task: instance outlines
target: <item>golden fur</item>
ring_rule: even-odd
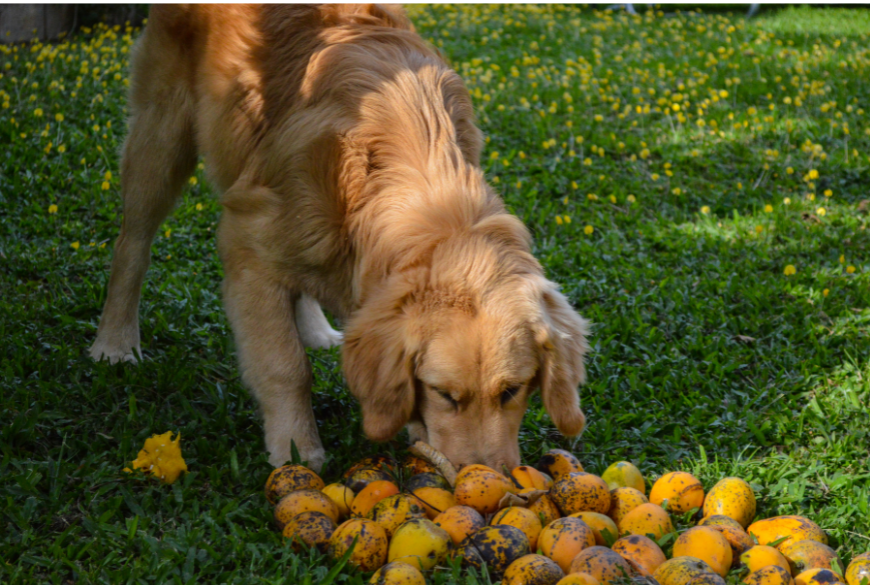
[[[235,335],[243,377],[261,405],[270,460],[276,466],[289,459],[291,439],[315,469],[325,460],[310,404],[311,370],[302,345],[335,345],[342,340],[322,316],[320,304],[345,322],[343,364],[350,390],[361,403],[366,435],[386,441],[408,424],[413,439],[425,439],[459,465],[481,462],[496,468],[519,464],[518,432],[529,394],[539,387],[547,410],[562,433],[575,436],[585,427],[576,387],[583,382],[586,324],[543,273],[530,251],[530,235],[487,184],[479,165],[482,138],[473,121],[473,106],[461,79],[419,38],[399,8],[372,6],[155,5],[133,55],[129,132],[121,162],[124,218],[113,261],[107,301],[92,354],[96,359],[135,360],[139,349],[138,302],[154,234],[171,209],[200,154],[224,208],[218,238],[225,273],[224,302]]]

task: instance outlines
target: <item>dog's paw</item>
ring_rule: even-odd
[[[90,357],[95,361],[99,361],[108,360],[112,365],[120,362],[133,363],[138,363],[139,359],[137,356],[142,354],[138,347],[122,348],[102,343],[98,339],[89,350]]]
[[[326,459],[326,454],[324,448],[317,448],[307,452],[300,451],[300,457],[303,462],[307,462],[306,466],[316,473],[321,473]],[[289,453],[270,454],[269,461],[273,467],[278,467],[282,466],[292,459]]]

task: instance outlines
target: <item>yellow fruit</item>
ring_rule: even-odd
[[[376,481],[393,481],[393,477],[388,473],[380,469],[370,468],[360,468],[348,476],[345,480],[345,485],[358,494],[361,491],[369,484]]]
[[[832,548],[818,541],[806,539],[808,540],[796,541],[788,540],[780,545],[779,550],[788,561],[792,575],[797,575],[810,569],[831,569],[834,561],[839,565],[840,561]]]
[[[732,564],[732,551],[729,543],[720,532],[711,527],[694,527],[681,534],[673,545],[673,557],[687,556],[702,560],[710,566],[713,571],[724,577],[728,574]]]
[[[717,514],[706,516],[700,521],[698,523],[699,526],[730,526],[742,530],[746,530],[738,521],[728,516]]]
[[[282,532],[283,536],[291,541],[293,547],[298,553],[301,544],[307,547],[315,547],[322,553],[327,553],[330,539],[336,528],[335,522],[323,513],[317,512],[303,512],[290,519],[286,524]]]
[[[748,533],[756,538],[759,544],[766,545],[784,538],[789,538],[775,547],[781,551],[784,544],[788,542],[795,542],[803,540],[814,540],[827,545],[827,537],[824,531],[814,522],[804,517],[798,516],[779,516],[755,522],[746,529]]]
[[[389,476],[396,471],[396,462],[392,457],[385,455],[375,455],[377,456],[365,457],[346,470],[342,478],[346,480],[356,472],[363,469],[381,470],[385,471]]]
[[[551,560],[546,557],[535,554],[528,554],[516,560],[507,568],[501,581],[502,585],[555,585],[564,575],[562,569]]]
[[[557,481],[564,475],[575,472],[584,472],[583,467],[574,455],[564,450],[558,449],[552,449],[545,453],[539,461],[537,467],[540,471],[551,476]]]
[[[580,512],[575,514],[571,514],[569,517],[581,519],[592,529],[595,537],[595,544],[599,546],[610,546],[611,543],[618,539],[619,535],[619,531],[617,525],[609,516],[595,512]]]
[[[574,514],[578,512],[589,511],[605,514],[610,510],[611,498],[607,485],[600,477],[584,472],[574,472],[565,474],[556,480],[550,492],[550,496],[563,515]]]
[[[523,532],[529,540],[530,550],[537,550],[537,545],[538,537],[542,529],[542,525],[540,519],[531,511],[525,508],[519,507],[508,507],[497,512],[491,520],[490,525],[504,525],[513,526]]]
[[[703,516],[723,515],[738,521],[744,529],[752,522],[756,513],[756,498],[750,485],[742,479],[734,477],[729,477],[721,480],[711,489],[704,500],[703,511]]]
[[[632,578],[632,568],[619,554],[605,547],[593,546],[582,550],[572,561],[569,567],[569,573],[587,573],[596,579],[601,585],[605,585]]]
[[[704,499],[704,491],[701,482],[690,473],[678,471],[665,474],[654,483],[650,493],[649,502],[664,507],[670,512],[681,514],[702,506]]]
[[[667,560],[661,548],[653,541],[646,536],[636,535],[630,535],[616,541],[611,548],[626,560],[640,576],[651,577],[657,568]]]
[[[353,501],[351,508],[352,515],[358,517],[366,517],[375,505],[383,499],[390,496],[398,494],[399,490],[395,484],[389,481],[376,481],[370,483],[357,494]]]
[[[406,521],[416,518],[426,518],[425,511],[416,498],[408,494],[395,494],[379,501],[368,514],[368,519],[375,521],[383,527],[390,538],[395,530]]]
[[[462,557],[463,566],[472,566],[480,570],[485,563],[493,580],[497,580],[514,561],[530,553],[530,549],[528,540],[524,533],[518,529],[508,525],[498,525],[485,527],[463,540],[457,551],[457,555]]]
[[[545,526],[551,522],[561,517],[561,513],[549,495],[541,495],[535,502],[528,506],[528,509],[537,515],[541,521],[542,526]],[[532,488],[520,490],[519,494],[527,493],[535,490]]]
[[[341,518],[349,517],[351,508],[355,495],[353,491],[345,485],[338,483],[334,483],[324,487],[321,491],[337,506]]]
[[[645,495],[637,489],[630,487],[618,487],[620,488],[611,489],[610,494],[611,502],[608,514],[614,521],[618,525],[622,518],[629,512],[638,506],[645,503],[649,503]]]
[[[764,545],[756,545],[743,553],[740,557],[740,563],[746,567],[750,573],[755,572],[764,567],[772,565],[779,566],[790,572],[791,569],[787,560],[778,550],[772,547]]]
[[[404,487],[404,491],[411,492],[423,487],[437,487],[449,491],[452,489],[446,478],[438,473],[430,472],[423,472],[415,475],[409,478]]]
[[[385,564],[387,556],[388,540],[386,533],[382,527],[374,521],[359,518],[355,518],[346,521],[337,527],[330,540],[329,552],[332,557],[337,559],[342,557],[353,544],[355,538],[356,543],[350,556],[348,562],[366,572],[377,570]]]
[[[657,541],[664,535],[674,531],[668,512],[657,505],[650,502],[639,506],[627,514],[618,525],[618,535],[633,534],[647,536]]]
[[[737,566],[740,561],[740,556],[746,551],[756,545],[751,537],[737,524],[737,526],[725,525],[705,525],[720,532],[725,537],[732,549],[732,567]]]
[[[314,472],[301,465],[286,465],[273,470],[266,481],[265,494],[268,501],[273,505],[290,492],[305,489],[321,490],[324,486],[323,480]]]
[[[416,490],[413,494],[423,507],[428,519],[433,519],[442,512],[452,507],[457,505],[457,500],[451,492],[440,488],[430,487],[424,487]]]
[[[523,465],[517,467],[512,470],[510,475],[512,480],[517,487],[522,489],[531,488],[542,490],[550,489],[547,480],[541,472],[532,467]]]
[[[592,576],[586,573],[574,573],[564,577],[555,585],[600,585],[599,581]]]
[[[846,571],[845,577],[848,585],[870,585],[870,551],[854,557],[851,562]],[[867,580],[866,584],[863,580]]]
[[[433,465],[424,459],[409,454],[403,461],[402,465],[404,477],[411,477],[418,474],[430,472],[433,473],[439,473],[438,469]]]
[[[333,522],[337,522],[339,517],[339,511],[336,505],[325,495],[321,492],[316,490],[298,490],[289,493],[281,499],[275,507],[274,516],[279,527],[283,529],[289,520],[298,514],[310,511],[321,512],[330,518]]]
[[[621,461],[610,465],[601,476],[611,490],[621,487],[630,487],[635,489],[646,495],[646,487],[644,478],[638,468],[631,463],[626,461]]]
[[[454,545],[458,545],[467,537],[484,527],[486,523],[482,515],[472,508],[465,506],[453,506],[436,516],[432,521],[438,526],[444,529],[450,537]]]
[[[778,565],[770,565],[761,568],[749,574],[743,579],[743,583],[750,585],[793,585],[794,581],[789,571]]]
[[[389,545],[388,562],[402,562],[424,571],[430,570],[447,556],[451,541],[450,537],[446,531],[427,519],[412,519],[399,526],[394,533]]]
[[[473,465],[462,469],[457,477],[454,495],[457,504],[472,507],[482,514],[489,514],[498,510],[499,501],[508,493],[515,493],[519,490],[504,476],[489,468],[481,465]]]
[[[372,585],[427,585],[423,575],[419,570],[412,566],[404,563],[388,563],[379,569],[372,577],[369,582]]]
[[[708,564],[702,560],[691,557],[684,556],[682,557],[675,557],[661,564],[653,574],[653,578],[661,585],[689,585],[689,583],[703,583],[707,585],[724,585],[725,581],[721,576],[714,572]]]
[[[578,518],[569,517],[555,520],[546,526],[541,532],[538,539],[538,547],[541,553],[556,563],[564,572],[568,572],[571,562],[578,553],[584,549],[595,546],[596,542],[593,530],[583,521]]]
[[[797,575],[794,579],[795,585],[844,585],[840,576],[831,570],[826,568],[812,568]]]

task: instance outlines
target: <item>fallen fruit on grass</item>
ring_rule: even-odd
[[[743,583],[750,585],[793,585],[794,581],[789,571],[778,565],[769,565],[752,572],[743,579]]]
[[[334,558],[340,558],[353,546],[348,562],[364,571],[374,571],[384,565],[387,559],[388,541],[386,533],[382,527],[374,521],[359,518],[355,518],[346,521],[337,527],[330,540],[329,553]]]
[[[564,475],[575,472],[583,472],[584,470],[582,466],[575,456],[567,451],[559,449],[551,449],[540,458],[537,467],[540,471],[549,475],[557,481]]]
[[[336,523],[323,513],[310,511],[301,513],[290,519],[283,528],[282,536],[291,541],[294,550],[299,551],[300,545],[317,548],[321,553],[326,553],[328,549],[330,540],[336,528]]]
[[[377,455],[364,458],[354,464],[344,472],[343,477],[346,480],[359,470],[367,469],[376,470],[382,470],[391,475],[395,470],[396,463],[391,456],[384,455]]]
[[[516,560],[507,568],[502,579],[502,585],[556,585],[565,574],[556,563],[544,556],[535,554],[528,554]]]
[[[528,540],[524,533],[518,529],[511,526],[501,525],[485,527],[465,539],[460,545],[457,552],[465,566],[472,566],[478,569],[486,565],[490,574],[497,578],[516,560],[530,553],[530,549]]]
[[[466,506],[454,506],[435,516],[433,522],[438,526],[444,529],[448,534],[455,545],[459,545],[465,538],[483,528],[486,524],[484,517],[474,509]]]
[[[848,585],[870,585],[870,551],[859,555],[853,558],[846,571],[845,577]],[[864,583],[865,578],[868,581]]]
[[[728,477],[717,482],[704,499],[703,512],[704,516],[723,515],[732,518],[740,523],[743,528],[748,527],[756,515],[756,498],[750,485],[742,479],[734,477]]]
[[[425,579],[423,575],[419,570],[412,566],[404,563],[388,563],[379,569],[372,577],[369,582],[372,585],[426,585]]]
[[[652,540],[645,536],[637,535],[632,535],[619,539],[610,548],[625,559],[640,576],[651,577],[658,567],[667,560],[661,548]]]
[[[457,505],[458,502],[452,493],[444,489],[432,487],[422,487],[413,492],[414,496],[422,506],[428,519],[434,519],[437,515],[450,508]]]
[[[280,500],[275,508],[274,514],[276,522],[281,529],[295,516],[304,512],[312,511],[321,512],[330,518],[333,522],[337,522],[339,518],[339,511],[337,506],[322,492],[315,490],[298,490],[289,493]]]
[[[732,567],[736,566],[740,561],[740,556],[746,551],[756,545],[752,539],[738,524],[736,527],[731,525],[704,525],[720,532],[726,539],[731,547],[732,551]]]
[[[723,578],[713,571],[711,567],[704,561],[696,558],[683,556],[684,557],[675,557],[661,564],[654,573],[653,578],[661,585],[686,585],[700,581],[717,583],[721,585],[725,583]]]
[[[492,469],[481,465],[473,465],[462,469],[457,476],[454,494],[457,504],[471,507],[483,514],[489,514],[498,510],[499,502],[505,494],[518,492],[517,488],[504,476]]]
[[[840,576],[832,570],[825,568],[813,568],[800,573],[794,579],[795,585],[844,585]]]
[[[582,573],[574,573],[566,576],[559,581],[556,585],[600,585],[599,581],[589,574],[580,572]]]
[[[747,529],[748,533],[756,538],[759,544],[767,545],[785,538],[788,538],[775,547],[781,551],[783,544],[790,541],[795,542],[803,540],[815,540],[827,545],[827,535],[816,523],[802,516],[788,515],[790,516],[780,516],[754,522]]]
[[[638,468],[631,463],[626,461],[620,461],[609,466],[601,476],[611,490],[621,487],[630,487],[635,489],[646,495],[646,487],[644,478]]]
[[[592,576],[602,585],[613,583],[626,579],[630,579],[632,575],[632,568],[619,554],[605,547],[593,546],[583,550],[574,557],[569,568],[569,573],[586,573]]]
[[[668,513],[658,505],[651,503],[647,503],[639,506],[627,514],[617,526],[619,535],[632,534],[647,536],[657,541],[664,535],[674,531],[673,526]]]
[[[764,567],[774,565],[779,566],[790,572],[791,569],[787,560],[780,551],[772,547],[764,545],[756,545],[740,555],[740,563],[748,569],[750,573],[755,572]]]
[[[600,477],[584,472],[571,472],[560,476],[555,482],[550,492],[550,496],[563,515],[569,515],[585,511],[590,511],[605,514],[609,511],[611,503],[610,493],[605,482]]]
[[[270,473],[265,486],[265,494],[268,501],[274,505],[283,497],[293,491],[304,489],[323,490],[324,482],[316,473],[301,465],[287,465],[275,469]]]
[[[388,481],[392,482],[393,478],[390,474],[383,470],[369,467],[365,467],[355,471],[345,479],[345,485],[358,494],[368,485],[373,482],[380,481]]]
[[[521,465],[515,468],[510,472],[510,477],[514,484],[520,489],[534,488],[540,490],[545,490],[549,489],[552,482],[548,482],[546,477],[538,470],[530,466]]]
[[[495,514],[489,525],[503,525],[512,526],[522,531],[529,540],[530,550],[537,550],[538,537],[542,529],[542,524],[539,518],[531,511],[526,508],[518,507],[509,507],[501,510]]]
[[[399,562],[408,564],[423,571],[429,570],[446,557],[451,541],[449,534],[443,529],[427,519],[412,519],[399,526],[394,533],[389,545],[388,562]]]
[[[690,473],[678,471],[665,474],[654,483],[649,496],[649,502],[661,506],[671,512],[682,514],[702,506],[704,499],[704,491],[701,482]]]
[[[618,539],[619,535],[619,531],[617,525],[609,516],[595,512],[580,512],[575,514],[571,514],[569,517],[581,519],[592,529],[595,537],[595,544],[599,546],[610,546],[611,543]]]
[[[438,469],[433,464],[421,457],[409,454],[403,461],[402,466],[403,472],[405,477],[410,477],[422,473],[438,473]]]
[[[698,526],[728,526],[740,529],[741,531],[746,529],[736,520],[728,516],[720,514],[713,514],[715,515],[706,516],[698,522]]]
[[[179,478],[182,473],[188,473],[188,468],[182,455],[180,443],[181,437],[179,432],[174,440],[171,439],[172,431],[159,435],[154,435],[145,440],[143,448],[138,452],[137,457],[131,464],[133,469],[141,469],[159,479],[166,484],[172,484]],[[131,468],[124,468],[125,472],[132,473]]]
[[[341,518],[345,518],[349,517],[351,508],[355,495],[353,491],[345,485],[338,483],[333,483],[325,487],[320,491],[325,495],[337,506]]]
[[[538,539],[538,547],[541,553],[556,563],[563,571],[567,573],[574,558],[583,549],[595,546],[596,542],[593,530],[582,519],[569,517],[555,520],[543,528]]]
[[[787,560],[792,574],[797,576],[801,573],[811,569],[831,569],[833,562],[840,563],[836,553],[832,548],[818,541],[806,539],[801,541],[787,541],[781,544],[779,549]]]
[[[426,518],[425,511],[417,499],[411,495],[402,493],[386,497],[377,503],[368,514],[368,518],[380,524],[385,530],[388,536],[392,536],[395,530],[406,521],[417,518]]]
[[[685,556],[700,559],[707,563],[713,571],[723,577],[727,576],[732,564],[732,551],[730,545],[723,535],[712,527],[693,527],[679,536],[673,545],[673,554],[674,558]]]
[[[545,494],[541,496],[531,504],[527,508],[538,516],[541,520],[542,526],[545,526],[561,517],[561,513],[550,496]],[[519,494],[524,494],[535,490],[533,488],[529,488],[520,490]]]
[[[370,483],[357,494],[353,501],[351,508],[352,515],[358,517],[366,517],[375,505],[385,498],[399,493],[398,487],[393,483],[389,481],[376,481]]]
[[[449,483],[441,474],[433,472],[423,472],[410,477],[405,485],[405,491],[411,492],[423,487],[435,487],[449,491],[452,489]]]
[[[611,489],[610,494],[611,502],[608,514],[614,521],[618,525],[622,518],[629,512],[640,505],[649,502],[645,495],[637,489],[630,487],[618,487],[620,488]]]

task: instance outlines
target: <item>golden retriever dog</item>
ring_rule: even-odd
[[[560,432],[573,437],[584,429],[585,417],[579,406],[578,385],[584,380],[587,325],[545,275],[530,251],[530,234],[487,184],[479,163],[482,143],[469,93],[456,73],[418,36],[400,8],[374,6],[155,5],[132,57],[129,130],[122,156],[123,223],[115,246],[107,299],[91,354],[96,359],[135,361],[139,351],[138,303],[154,235],[173,207],[200,154],[223,207],[217,242],[225,272],[223,299],[236,342],[243,379],[260,404],[270,462],[277,467],[290,458],[292,441],[314,470],[326,460],[311,406],[311,369],[304,347],[340,345],[348,388],[361,404],[364,431],[372,440],[386,441],[407,425],[412,440],[425,440],[459,466],[480,462],[499,470],[519,464],[518,433],[530,394],[539,388],[546,408]],[[332,312],[344,325],[343,335],[331,328],[320,307]]]

